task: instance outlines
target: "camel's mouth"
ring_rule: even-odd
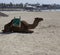
[[[43,18],[38,18],[38,17],[34,19],[39,20],[43,21]]]
[[[40,18],[41,21],[43,21],[43,18]]]
[[[43,18],[35,18],[35,20],[42,21],[43,21]]]

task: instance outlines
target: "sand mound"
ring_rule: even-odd
[[[1,12],[0,11],[0,16],[7,17],[8,17],[8,15]]]

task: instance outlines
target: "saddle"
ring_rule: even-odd
[[[21,27],[21,18],[16,18],[14,17],[12,24],[13,26],[17,27]]]

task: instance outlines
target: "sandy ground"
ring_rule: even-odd
[[[2,30],[5,24],[11,21],[14,17],[14,16],[17,17],[21,16],[21,19],[24,20],[25,20],[29,23],[33,23],[35,17],[41,17],[45,20],[41,22],[40,22],[38,26],[34,29],[34,33],[30,34],[17,33],[3,34],[0,30],[0,51],[0,55],[60,55],[60,12],[56,11],[58,12],[54,11],[46,12],[27,12],[15,11],[11,12],[13,11],[7,12],[8,11],[3,11],[3,13],[5,13],[9,15],[9,17],[0,17],[0,29],[1,31]]]

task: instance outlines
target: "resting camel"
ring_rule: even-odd
[[[36,27],[40,21],[43,21],[43,18],[37,18],[39,17],[35,18],[34,22],[32,23],[34,24],[29,24],[25,21],[21,21],[21,27],[17,27],[12,25],[13,20],[10,21],[12,22],[10,22],[4,26],[4,31],[3,29],[4,34],[6,32],[14,32],[27,33],[32,33],[34,32],[29,29],[33,29],[36,28]]]

